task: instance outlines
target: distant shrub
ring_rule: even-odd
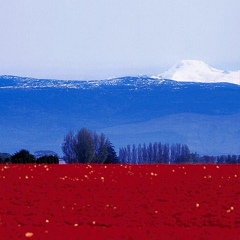
[[[43,156],[39,158],[36,160],[37,165],[38,164],[59,164],[59,158],[56,156]]]
[[[11,159],[11,155],[8,153],[0,153],[0,164],[4,164],[9,163]]]
[[[21,150],[13,155],[11,158],[11,163],[16,164],[33,164],[35,163],[35,159],[34,155],[30,154],[30,152],[24,149]]]

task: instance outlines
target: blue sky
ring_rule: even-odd
[[[114,76],[118,76],[142,74],[158,74],[170,67],[181,60],[186,59],[202,60],[214,67],[226,70],[240,70],[240,64],[240,0],[234,0],[134,0],[36,0],[9,0],[0,2],[1,13],[0,18],[0,75],[7,74],[45,78],[72,79],[101,79]]]

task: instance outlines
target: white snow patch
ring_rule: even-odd
[[[227,72],[211,67],[202,61],[194,60],[184,60],[179,63],[175,65],[171,68],[165,72],[154,77],[153,75],[153,78],[160,79],[169,79],[182,82],[191,82],[212,83],[225,82],[240,85],[240,71],[233,71]]]

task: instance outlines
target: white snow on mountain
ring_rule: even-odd
[[[211,83],[215,83],[222,82],[231,83],[235,84],[240,85],[240,71],[233,71],[227,72],[213,68],[209,66],[205,63],[203,61],[193,60],[184,60],[179,63],[175,65],[171,68],[165,72],[153,78],[162,79],[169,79],[182,82],[192,82]]]

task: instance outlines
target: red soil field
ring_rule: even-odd
[[[100,239],[233,239],[240,239],[240,166],[214,165],[105,165],[0,165],[0,239]]]

